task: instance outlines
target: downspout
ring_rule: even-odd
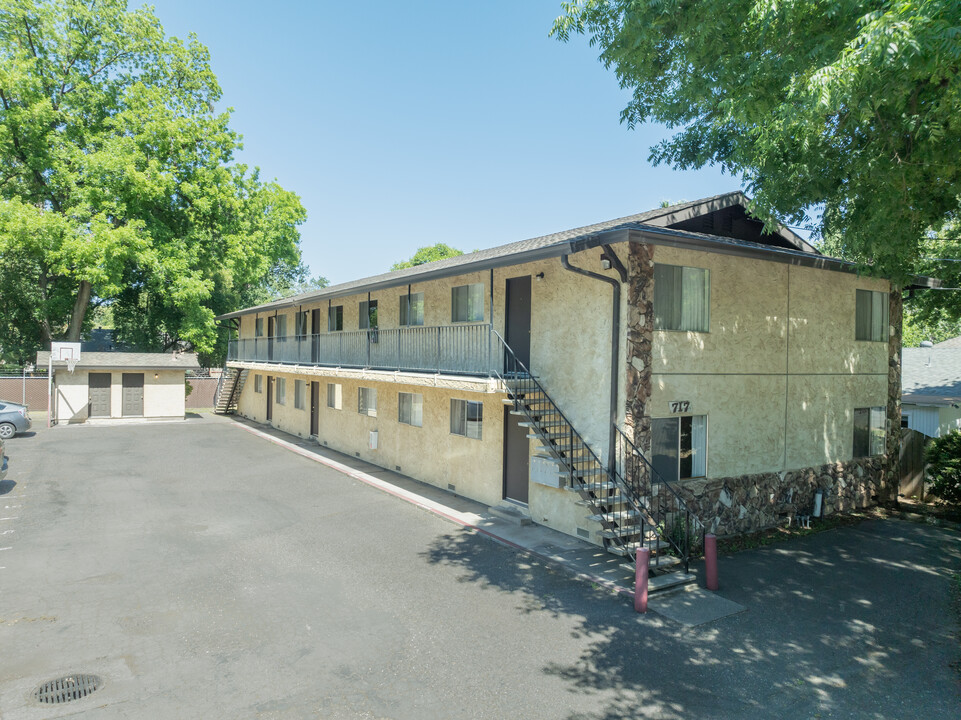
[[[610,411],[608,463],[610,472],[614,470],[616,462],[616,436],[614,430],[617,419],[618,395],[618,370],[620,350],[620,306],[621,282],[627,282],[627,271],[613,250],[610,245],[603,245],[604,251],[602,258],[608,260],[621,278],[620,282],[616,279],[603,275],[572,266],[569,262],[567,253],[561,256],[561,264],[566,270],[610,284],[612,288],[612,321]]]

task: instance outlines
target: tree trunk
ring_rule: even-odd
[[[82,280],[80,284],[74,304],[69,327],[67,333],[66,340],[70,342],[79,342],[84,318],[89,305],[91,294],[91,286],[88,281]]]

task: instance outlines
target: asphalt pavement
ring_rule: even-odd
[[[695,624],[673,620],[670,608],[638,616],[616,588],[562,571],[550,557],[497,542],[434,508],[336,469],[220,417],[203,416],[179,423],[43,428],[8,442],[9,474],[0,486],[0,719],[79,717],[105,718],[735,718],[961,718],[958,625],[950,605],[952,574],[961,570],[961,542],[956,532],[903,521],[871,521],[721,559],[721,598],[744,610]],[[80,673],[97,674],[102,685],[88,697],[60,705],[41,705],[34,693],[45,681]],[[695,593],[672,595],[675,613],[698,606]],[[456,497],[435,500],[461,513]]]

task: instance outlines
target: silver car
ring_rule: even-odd
[[[5,401],[0,401],[0,438],[5,439],[12,438],[15,434],[25,432],[30,429],[32,422],[29,415],[27,406],[17,403]]]

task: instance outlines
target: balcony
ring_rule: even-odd
[[[229,341],[228,361],[320,366],[365,369],[490,376],[503,367],[503,346],[496,339],[489,324],[473,324],[429,327],[416,327],[336,332],[301,336],[249,338]]]

